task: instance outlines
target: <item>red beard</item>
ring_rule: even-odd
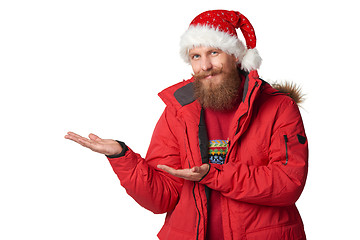
[[[240,78],[238,72],[235,67],[231,72],[223,72],[222,69],[216,69],[208,71],[193,75],[194,79],[194,96],[198,99],[200,103],[204,108],[208,108],[214,110],[224,111],[233,109],[239,102]],[[212,76],[221,77],[220,83],[211,83],[213,82],[204,83],[203,79],[210,75]]]

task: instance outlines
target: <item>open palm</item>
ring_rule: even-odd
[[[102,139],[96,135],[91,133],[88,138],[83,137],[77,134],[72,132],[68,132],[65,138],[73,141],[83,146],[92,150],[92,151],[107,155],[116,155],[121,153],[122,149],[122,148],[119,143],[114,140],[108,139]]]

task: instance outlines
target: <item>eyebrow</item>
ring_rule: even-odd
[[[208,53],[214,52],[212,51],[225,52],[221,50],[221,49],[213,47],[214,48],[210,48],[207,52]],[[198,52],[196,51],[192,53],[189,53],[189,56],[200,55],[202,55]]]
[[[208,51],[209,52],[216,51],[220,52],[224,52],[220,49],[218,48],[213,48]]]

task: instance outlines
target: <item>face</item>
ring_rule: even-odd
[[[240,80],[237,69],[237,59],[232,55],[230,55],[216,48],[210,47],[198,47],[189,51],[191,65],[194,72],[194,87],[195,97],[199,100],[203,107],[215,110],[228,110],[233,108],[239,95]]]

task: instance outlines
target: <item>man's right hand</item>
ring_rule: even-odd
[[[108,139],[102,139],[94,134],[89,134],[89,138],[86,138],[72,132],[68,132],[65,138],[73,141],[85,147],[90,149],[95,152],[96,152],[110,156],[113,155],[117,155],[121,153],[122,152],[122,148],[118,142],[114,140]]]

